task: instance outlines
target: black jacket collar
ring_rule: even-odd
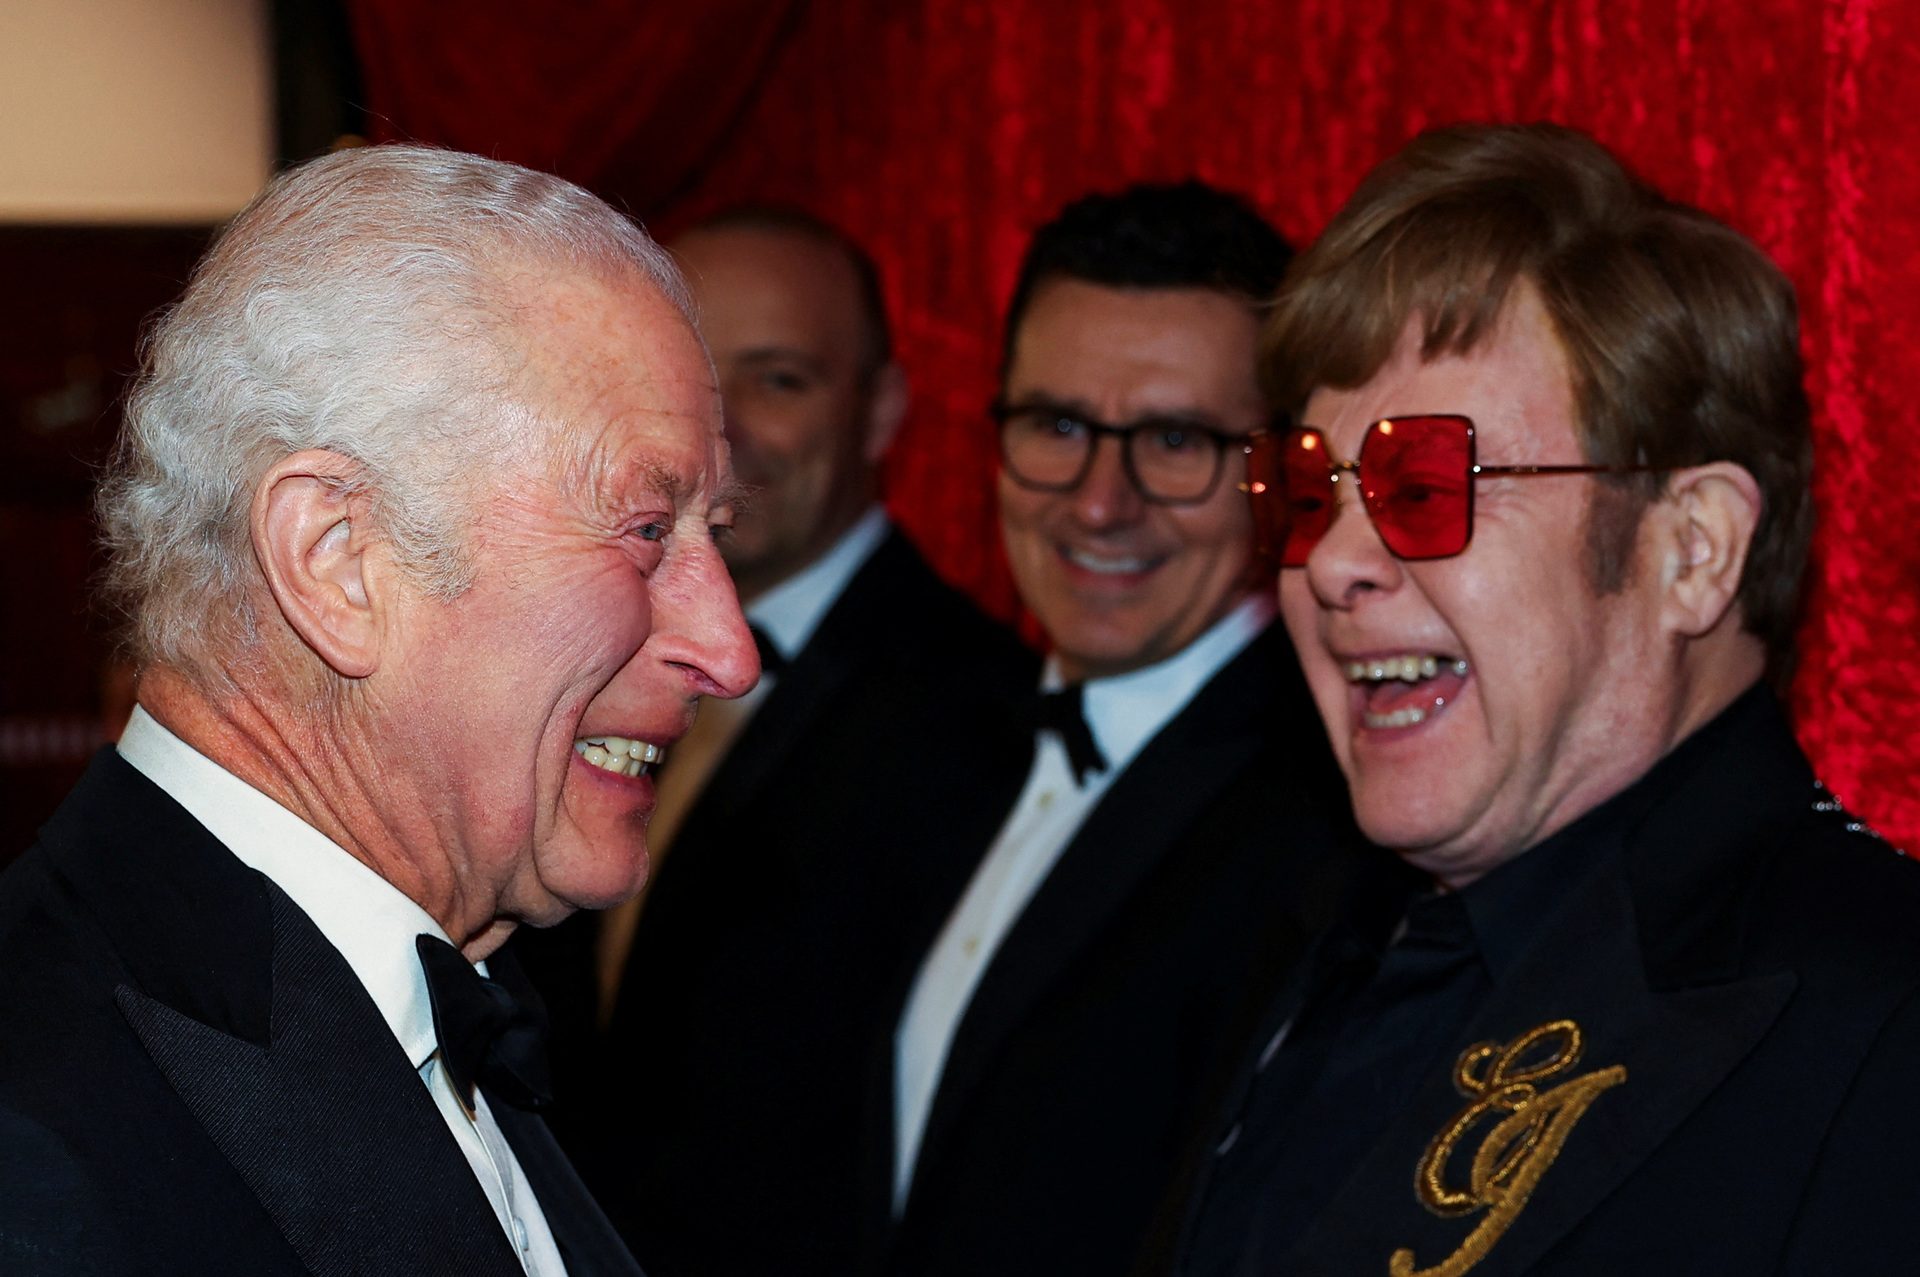
[[[1746,970],[1742,960],[1741,909],[1763,859],[1755,849],[1786,811],[1813,797],[1812,778],[1771,695],[1756,689],[1675,750],[1639,782],[1532,852],[1550,854],[1538,864],[1566,871],[1559,890],[1498,975],[1495,990],[1457,1036],[1456,1050],[1481,1042],[1505,1044],[1546,1023],[1569,1019],[1580,1026],[1585,1049],[1569,1077],[1620,1066],[1626,1079],[1587,1109],[1534,1196],[1476,1268],[1476,1277],[1524,1273],[1640,1165],[1752,1050],[1785,1007],[1798,982],[1793,970]],[[1356,1255],[1375,1255],[1383,1268],[1389,1251],[1406,1245],[1420,1267],[1438,1263],[1471,1231],[1474,1220],[1443,1219],[1421,1209],[1406,1189],[1422,1151],[1465,1101],[1438,1069],[1419,1089],[1297,1249],[1292,1272],[1338,1271]]]
[[[517,1274],[522,1270],[477,1180],[412,1066],[348,964],[283,892],[235,858],[168,796],[109,749],[102,752],[41,836],[54,868],[96,920],[124,975],[113,991],[120,1012],[164,1076],[313,1272],[346,1274],[378,1269],[423,1273]],[[564,1253],[593,1257],[574,1272],[638,1273],[568,1168],[524,1130],[507,1130]]]

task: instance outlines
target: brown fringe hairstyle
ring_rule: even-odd
[[[1563,126],[1522,126],[1458,126],[1426,132],[1368,176],[1311,249],[1294,261],[1263,337],[1263,377],[1276,408],[1296,416],[1315,387],[1356,389],[1383,367],[1413,316],[1422,325],[1422,359],[1469,352],[1492,331],[1521,280],[1535,289],[1569,361],[1583,452],[1590,463],[1675,469],[1724,459],[1741,465],[1755,477],[1765,502],[1737,595],[1744,627],[1764,640],[1776,683],[1789,674],[1812,523],[1810,412],[1803,386],[1795,295],[1783,273],[1749,240],[1698,210],[1670,201],[1631,175],[1594,139]],[[1658,473],[1601,478],[1589,513],[1587,570],[1596,590],[1621,588],[1641,515],[1664,485]]]

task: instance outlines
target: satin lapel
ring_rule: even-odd
[[[270,1043],[263,1047],[212,1028],[125,984],[116,989],[118,1005],[155,1063],[268,1211],[304,1263],[317,1274],[355,1274],[373,1269],[431,1274],[519,1273],[521,1269],[476,1179],[416,1074],[345,961],[282,892],[271,888],[272,930]]]
[[[263,1046],[269,1036],[271,923],[267,879],[246,868],[181,807],[109,747],[98,752],[76,788],[42,832],[55,870],[98,920],[136,987],[181,1013]]]
[[[922,1143],[921,1168],[937,1159],[941,1134],[958,1115],[1001,1041],[1093,941],[1103,926],[1267,743],[1286,681],[1280,661],[1292,659],[1275,625],[1224,667],[1134,760],[1087,819],[999,947],[957,1029]]]
[[[483,1193],[413,1069],[348,966],[284,894],[235,858],[167,795],[107,748],[42,835],[59,873],[98,920],[129,979],[116,988],[116,1001],[142,1044],[225,1158],[235,1166],[305,1263],[318,1274],[394,1271],[453,1274],[520,1271]]]
[[[1287,1272],[1307,1274],[1387,1273],[1391,1253],[1407,1247],[1416,1274],[1455,1258],[1445,1271],[1491,1277],[1526,1273],[1634,1171],[1751,1051],[1783,1009],[1797,981],[1787,972],[1655,992],[1648,988],[1631,897],[1623,879],[1611,867],[1594,878],[1548,936],[1522,957],[1387,1132],[1299,1248]],[[1537,1084],[1542,1093],[1578,1078],[1595,1079],[1586,1107],[1562,1109],[1558,1155],[1547,1155],[1533,1192],[1502,1231],[1488,1209],[1444,1219],[1421,1205],[1414,1191],[1416,1167],[1432,1142],[1469,1103],[1449,1077],[1460,1051],[1480,1042],[1511,1044],[1522,1034],[1556,1020],[1573,1020],[1585,1041],[1577,1063]],[[1469,1129],[1449,1161],[1442,1180],[1460,1189],[1481,1139],[1500,1113]],[[1618,1066],[1625,1076],[1609,1085],[1603,1072]],[[1478,1226],[1482,1229],[1483,1251],[1467,1241]]]

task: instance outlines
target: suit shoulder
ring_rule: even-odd
[[[45,847],[38,843],[0,875],[0,1006],[6,1006],[10,1031],[0,1037],[0,1091],[23,1079],[37,1060],[51,1068],[63,1068],[61,1047],[82,1036],[109,1002],[116,974],[112,947],[84,911],[78,908],[55,874]]]
[[[65,1137],[0,1100],[0,1265],[0,1271],[45,1274],[95,1274],[150,1271],[150,1265],[135,1262],[116,1227],[118,1213],[110,1208],[94,1179],[78,1161]]]
[[[0,873],[0,1005],[14,1007],[16,996],[29,996],[36,1002],[35,990],[43,987],[59,972],[76,967],[78,955],[107,948],[103,937],[79,934],[91,926],[53,867],[52,858],[45,843],[37,843]]]
[[[967,668],[992,680],[1024,685],[1037,676],[1039,658],[1010,627],[986,613],[971,597],[942,578],[904,534],[896,531],[880,548],[849,586],[844,609],[903,661],[912,665]]]
[[[1802,964],[1856,980],[1868,977],[1893,981],[1903,987],[1920,987],[1920,865],[1874,833],[1821,789],[1815,789],[1804,810],[1774,828],[1753,915],[1754,939],[1770,948],[1792,951]]]
[[[34,1203],[84,1203],[100,1185],[66,1181],[99,1171],[99,1151],[140,1123],[127,1097],[146,1092],[128,1081],[147,1070],[145,1058],[114,1002],[114,989],[131,978],[94,916],[73,899],[43,846],[35,846],[0,878],[0,1006],[5,1008],[8,1029],[0,1035],[0,1271],[7,1271],[8,1246],[30,1235],[59,1255],[64,1244]]]
[[[48,872],[43,844],[36,842],[0,871],[0,952],[7,950],[10,935],[20,926],[23,918],[36,909],[48,890]]]
[[[1676,748],[1641,785],[1652,803],[1632,835],[1632,870],[1642,895],[1644,940],[1657,952],[1679,934],[1716,938],[1724,960],[1739,951],[1738,965],[1749,971],[1792,970],[1810,990],[1826,988],[1843,997],[1878,989],[1880,999],[1920,977],[1920,868],[1872,833],[1820,784],[1778,700],[1757,685]]]

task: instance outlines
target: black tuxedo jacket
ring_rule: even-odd
[[[984,846],[1024,778],[1031,742],[1010,711],[1016,694],[1035,686],[1037,657],[935,576],[901,533],[893,533],[853,578],[720,763],[681,828],[643,907],[612,1023],[566,1066],[556,1130],[649,1271],[700,1277],[849,1273],[860,1223],[852,1208],[863,1170],[866,1048],[894,987],[903,954],[954,889],[945,876],[963,871],[952,848]],[[549,954],[536,976],[552,988],[562,973]]]
[[[283,892],[234,857],[166,794],[108,749],[0,883],[0,1271],[40,1274],[519,1274],[522,1270],[481,1188],[416,1072],[347,963]],[[538,1119],[501,1104],[494,1110],[546,1214],[572,1275],[639,1273]]]
[[[884,1268],[896,1274],[1114,1274],[1131,1262],[1189,1139],[1203,1082],[1249,1030],[1247,1006],[1273,992],[1359,866],[1377,863],[1355,850],[1346,821],[1345,791],[1284,632],[1276,623],[1226,666],[1151,740],[1090,814],[994,955],[956,1032],[925,1130],[909,1201],[886,1250]],[[892,1165],[892,1029],[904,1007],[904,985],[878,1053],[886,1068],[875,1166]],[[935,937],[921,936],[914,968]]]
[[[1569,829],[1589,854],[1512,964],[1323,1211],[1291,1245],[1267,1241],[1260,1216],[1222,1222],[1209,1204],[1248,1196],[1222,1191],[1233,1177],[1260,1174],[1233,1154],[1262,1142],[1232,1125],[1259,1078],[1248,1068],[1217,1117],[1198,1191],[1191,1197],[1177,1271],[1189,1274],[1389,1274],[1390,1257],[1405,1249],[1405,1270],[1483,1276],[1619,1277],[1623,1274],[1903,1274],[1915,1271],[1920,1211],[1920,870],[1854,823],[1816,783],[1771,696],[1756,690],[1684,744],[1639,783]],[[1439,1177],[1443,1190],[1468,1195],[1451,1217],[1427,1206],[1416,1187],[1416,1167],[1475,1102],[1496,1067],[1511,1082],[1531,1064],[1546,1069],[1460,1130]],[[1531,1030],[1562,1022],[1577,1024],[1583,1044],[1573,1060],[1564,1029],[1510,1060],[1500,1055]],[[1472,1192],[1474,1162],[1510,1168]],[[1494,1048],[1463,1070],[1458,1053],[1483,1042]],[[1489,1134],[1511,1113],[1514,1144]],[[1276,1004],[1273,1025],[1293,1012]]]

